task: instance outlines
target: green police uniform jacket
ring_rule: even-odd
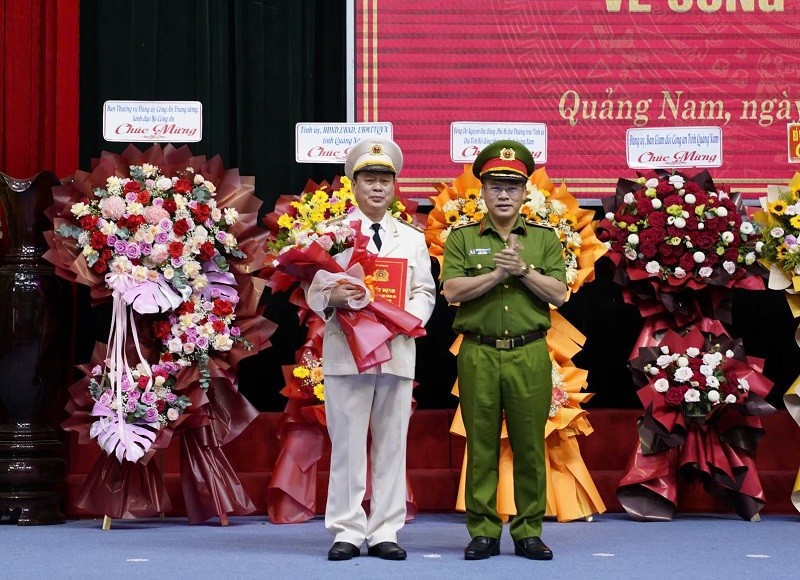
[[[534,331],[548,329],[550,325],[549,305],[530,291],[517,276],[509,276],[505,281],[498,284],[482,295],[460,304],[453,325],[457,332],[470,332],[484,336],[503,337],[521,336]],[[472,277],[488,273],[494,269],[493,255],[503,249],[506,244],[487,215],[482,221],[453,229],[448,236],[445,247],[442,281],[465,276]],[[561,244],[552,228],[526,221],[520,215],[512,230],[521,246],[520,257],[533,269],[566,283],[565,267]]]

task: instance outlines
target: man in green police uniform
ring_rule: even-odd
[[[505,139],[486,146],[474,161],[473,172],[482,182],[482,195],[489,213],[480,222],[454,229],[447,238],[442,275],[444,295],[450,304],[460,303],[453,328],[465,336],[458,355],[459,397],[467,436],[466,491],[467,528],[472,538],[464,553],[467,560],[480,560],[499,554],[502,521],[496,507],[501,427],[504,413],[514,460],[514,498],[517,512],[509,525],[517,555],[538,560],[552,560],[552,552],[540,539],[546,504],[545,448],[544,431],[551,401],[551,363],[544,335],[550,326],[549,303],[559,307],[566,300],[565,267],[560,243],[553,230],[524,220],[519,212],[526,196],[526,183],[534,168],[533,156],[523,144]]]

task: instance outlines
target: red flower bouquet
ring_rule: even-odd
[[[667,311],[673,313],[680,325],[691,321],[701,308],[696,306],[695,296],[687,297],[683,290],[695,292],[708,288],[732,288],[764,289],[755,249],[758,238],[757,228],[744,214],[740,201],[723,188],[716,187],[707,171],[693,174],[659,171],[641,175],[636,181],[619,179],[615,197],[602,200],[606,215],[598,227],[598,236],[609,248],[608,256],[617,266],[615,281],[623,285],[625,300],[638,306],[644,317]],[[717,310],[721,297],[715,294],[712,298],[712,310]]]

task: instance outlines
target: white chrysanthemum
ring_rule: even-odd
[[[119,229],[116,223],[112,221],[106,221],[99,230],[106,235],[116,235]]]
[[[725,217],[729,214],[727,208],[723,207],[718,207],[717,209],[716,207],[716,212],[719,217]]]
[[[705,254],[700,251],[696,251],[698,252],[694,252],[693,257],[694,262],[699,264],[704,262],[706,258]]]
[[[232,208],[224,208],[224,215],[225,223],[230,226],[234,224],[239,218],[239,213],[236,209]]]
[[[89,245],[85,245],[82,250],[82,255],[87,259],[93,255],[97,254],[97,252]]]
[[[749,235],[754,233],[755,229],[752,223],[747,221],[743,221],[740,226],[740,231],[742,234]]]
[[[605,218],[611,221],[612,220],[614,219],[614,213],[612,212],[608,212],[605,214]]]
[[[79,218],[89,214],[90,212],[90,205],[80,202],[73,204],[70,211],[73,215]]]
[[[711,390],[707,392],[707,397],[709,402],[713,404],[714,404],[718,403],[720,399],[720,395],[719,391],[715,390]]]
[[[111,176],[107,178],[106,184],[106,188],[109,193],[117,195],[121,193],[123,185],[123,181],[120,177],[116,176]]]
[[[198,261],[192,260],[187,260],[183,267],[184,273],[189,280],[198,276],[200,272],[200,265]]]
[[[145,163],[141,165],[142,173],[145,177],[152,178],[156,177],[158,174],[158,168],[151,164]]]
[[[633,246],[634,246],[638,245],[640,240],[638,235],[634,233],[631,233],[627,238],[627,242]]]
[[[676,217],[674,221],[674,226],[677,228],[682,229],[686,227],[686,221],[684,217]]]
[[[696,197],[694,194],[688,193],[684,196],[684,200],[686,203],[693,204],[696,202]]]

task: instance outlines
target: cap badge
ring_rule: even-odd
[[[515,160],[515,151],[511,148],[503,148],[500,152],[500,158],[507,161],[511,161]]]
[[[374,155],[381,155],[383,152],[383,145],[379,143],[376,143],[372,144],[370,152]]]

